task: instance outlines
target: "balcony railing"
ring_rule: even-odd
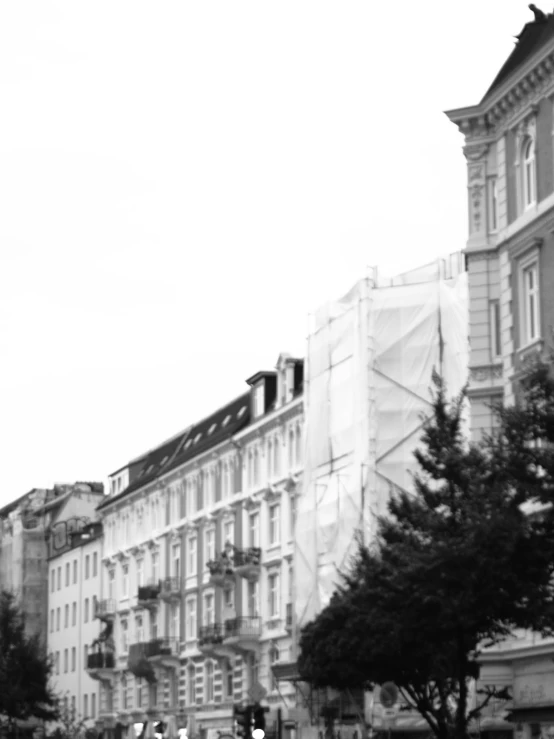
[[[110,598],[96,601],[94,614],[95,618],[102,620],[113,620],[116,612],[116,601]]]
[[[214,623],[200,628],[199,633],[198,642],[200,647],[222,643],[224,630],[222,623]]]
[[[179,640],[174,637],[160,637],[155,639],[151,639],[148,643],[147,650],[147,654],[148,658],[178,656],[179,654]]]
[[[251,617],[239,617],[232,619],[227,619],[224,623],[224,639],[239,637],[256,638],[260,636],[261,626],[260,617],[256,616]]]
[[[87,658],[87,669],[91,670],[100,669],[113,669],[115,664],[115,658],[113,652],[96,652],[88,655]]]
[[[138,600],[139,604],[146,604],[156,602],[161,590],[161,585],[159,579],[140,586],[138,588]]]
[[[179,597],[181,593],[181,580],[179,576],[170,576],[165,578],[160,581],[160,597],[164,599],[170,599],[174,597]]]

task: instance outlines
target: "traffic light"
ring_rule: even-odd
[[[233,715],[235,723],[235,733],[237,737],[241,737],[244,739],[251,739],[252,710],[252,706],[243,707],[238,705],[234,705],[233,710]]]
[[[265,714],[269,709],[256,704],[256,705],[252,707],[253,711],[253,722],[252,739],[264,739],[265,735]]]

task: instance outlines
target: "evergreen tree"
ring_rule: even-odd
[[[28,636],[25,631],[25,617],[17,602],[15,595],[7,591],[0,591],[0,716],[7,724],[12,732],[18,720],[25,720],[32,717],[48,721],[55,720],[58,716],[58,704],[57,699],[49,684],[52,666],[41,643],[39,635]]]
[[[371,549],[360,544],[356,557],[328,606],[301,632],[299,666],[301,677],[317,687],[352,689],[393,681],[397,684],[405,701],[424,717],[438,739],[465,739],[469,724],[493,697],[507,697],[491,688],[480,692],[476,706],[468,706],[468,686],[478,676],[480,651],[505,639],[517,628],[533,629],[545,635],[554,633],[554,518],[551,505],[554,478],[551,446],[544,441],[554,441],[554,384],[544,367],[528,378],[518,407],[499,411],[499,431],[476,445],[466,442],[463,420],[465,393],[448,403],[443,382],[436,376],[433,414],[425,426],[421,446],[415,453],[419,471],[414,476],[415,494],[397,490],[388,504],[389,515],[379,519],[377,542]],[[531,505],[541,509],[529,515]]]

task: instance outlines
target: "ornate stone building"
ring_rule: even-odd
[[[554,17],[531,6],[536,18],[525,25],[513,50],[479,104],[446,113],[464,135],[467,170],[469,229],[466,252],[469,277],[470,318],[470,390],[472,434],[477,438],[495,423],[490,407],[494,400],[513,401],[518,381],[528,365],[552,346],[554,318],[554,116]],[[554,732],[554,639],[544,640],[534,633],[520,632],[517,637],[483,653],[481,679],[485,683],[508,687],[513,699],[509,705],[500,707],[498,717],[510,719],[518,737],[546,736]]]
[[[249,391],[198,423],[117,471],[110,477],[110,494],[100,507],[104,536],[102,593],[97,605],[97,618],[106,625],[100,628],[100,645],[96,654],[89,656],[89,674],[101,682],[100,718],[103,729],[116,729],[133,721],[162,720],[173,714],[181,726],[188,725],[189,735],[208,737],[232,731],[232,703],[263,694],[270,707],[269,726],[284,703],[287,688],[274,680],[271,666],[289,659],[292,642],[292,565],[295,504],[302,467],[302,413],[303,361],[281,354],[275,372],[261,372],[248,379]]]

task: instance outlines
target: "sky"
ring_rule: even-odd
[[[0,505],[34,488],[78,480],[106,480],[107,475],[247,390],[246,379],[261,369],[273,369],[280,351],[304,356],[309,313],[343,294],[375,264],[383,274],[396,274],[463,248],[467,231],[465,165],[462,136],[442,111],[478,103],[514,44],[514,38],[533,17],[526,3],[513,0],[421,0],[417,2],[258,0],[44,2],[1,3],[0,9]]]

